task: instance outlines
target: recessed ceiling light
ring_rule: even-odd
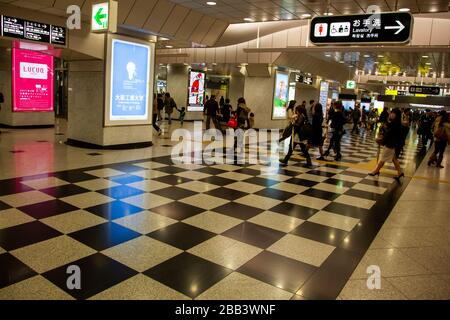
[[[334,14],[330,12],[327,13],[324,13],[325,16],[331,16]]]
[[[422,58],[428,58],[430,56],[426,55],[422,55]]]
[[[364,55],[365,58],[369,58],[371,56],[367,54]]]
[[[431,64],[430,62],[428,62],[424,64],[428,65],[432,65]]]
[[[388,61],[384,64],[386,64],[390,65],[392,63]]]
[[[382,55],[378,55],[378,58],[383,58],[385,56]]]
[[[206,2],[206,4],[212,6],[216,5],[216,2],[215,2],[210,1]]]
[[[331,57],[331,54],[325,54],[325,57]]]
[[[167,48],[173,48],[173,46],[169,45],[164,46]]]
[[[252,22],[254,20],[251,18],[244,18],[243,20],[248,22]]]
[[[163,37],[159,37],[159,40],[162,41],[167,41],[171,39],[164,37]]]
[[[404,12],[408,12],[411,10],[408,8],[401,8],[397,11]]]
[[[310,18],[311,16],[311,14],[306,13],[304,14],[303,14],[299,17],[304,18]]]
[[[339,61],[339,63],[346,63],[343,61]]]

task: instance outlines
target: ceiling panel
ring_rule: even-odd
[[[132,7],[136,1],[137,0],[120,0],[118,3],[118,22],[119,24],[123,24],[130,12]],[[69,1],[71,0],[66,0]]]
[[[151,30],[159,33],[161,29],[164,24],[175,6],[175,4],[164,0],[159,0],[153,9],[151,13],[143,27],[144,29]]]
[[[136,0],[127,18],[126,19],[124,24],[129,25],[140,28],[144,25],[146,21],[157,2],[157,0]]]
[[[186,18],[180,27],[175,36],[176,38],[185,40],[189,38],[190,36],[194,31],[194,30],[200,22],[202,15],[203,14],[193,11],[191,11]]]
[[[194,42],[201,43],[202,40],[205,36],[215,21],[215,19],[211,17],[207,16],[203,16],[200,22],[195,29],[191,37],[192,41]]]
[[[166,22],[161,29],[161,34],[172,36],[174,36],[188,14],[189,13],[189,9],[182,6],[176,6],[171,13],[169,17]]]
[[[29,9],[40,9],[47,8],[52,6],[54,1],[52,0],[39,0],[35,1],[29,0],[21,0],[19,1],[14,1],[12,4],[17,6]]]

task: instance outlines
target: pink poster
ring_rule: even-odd
[[[12,51],[12,70],[13,112],[34,112],[53,111],[54,88],[53,79],[53,57],[49,55],[43,54],[38,52],[13,48]]]

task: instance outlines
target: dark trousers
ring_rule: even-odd
[[[283,161],[283,162],[287,163],[292,155],[295,148],[298,144],[300,147],[302,152],[306,159],[308,165],[311,165],[311,158],[309,154],[307,146],[303,143],[294,142],[293,144],[292,141],[289,145],[289,149]]]
[[[220,130],[220,125],[218,121],[216,116],[208,115],[207,114],[206,121],[206,130],[210,129],[210,124],[212,119],[213,125],[214,123],[215,128]]]
[[[433,135],[431,131],[432,130],[427,130],[422,133],[422,143],[423,147],[427,148],[428,140],[432,140]]]
[[[430,158],[430,160],[437,161],[437,165],[441,165],[441,164],[443,160],[444,153],[447,145],[447,141],[435,141],[435,148],[433,153]]]
[[[334,131],[331,138],[330,137],[330,142],[328,148],[326,152],[326,154],[329,154],[330,150],[333,149],[336,155],[337,156],[341,156],[341,144],[342,132],[335,130],[337,131]]]
[[[152,125],[154,129],[158,132],[160,131],[160,127],[157,124],[157,122],[158,114],[153,114],[152,121]]]
[[[357,132],[359,132],[359,128],[358,126],[359,120],[353,120],[353,126],[352,133],[355,132],[359,133]]]

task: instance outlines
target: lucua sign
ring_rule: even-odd
[[[407,12],[395,12],[391,13],[381,13],[337,16],[324,16],[312,18],[310,32],[310,41],[317,45],[344,44],[371,44],[408,43],[411,37],[413,22],[413,18],[411,14]]]

